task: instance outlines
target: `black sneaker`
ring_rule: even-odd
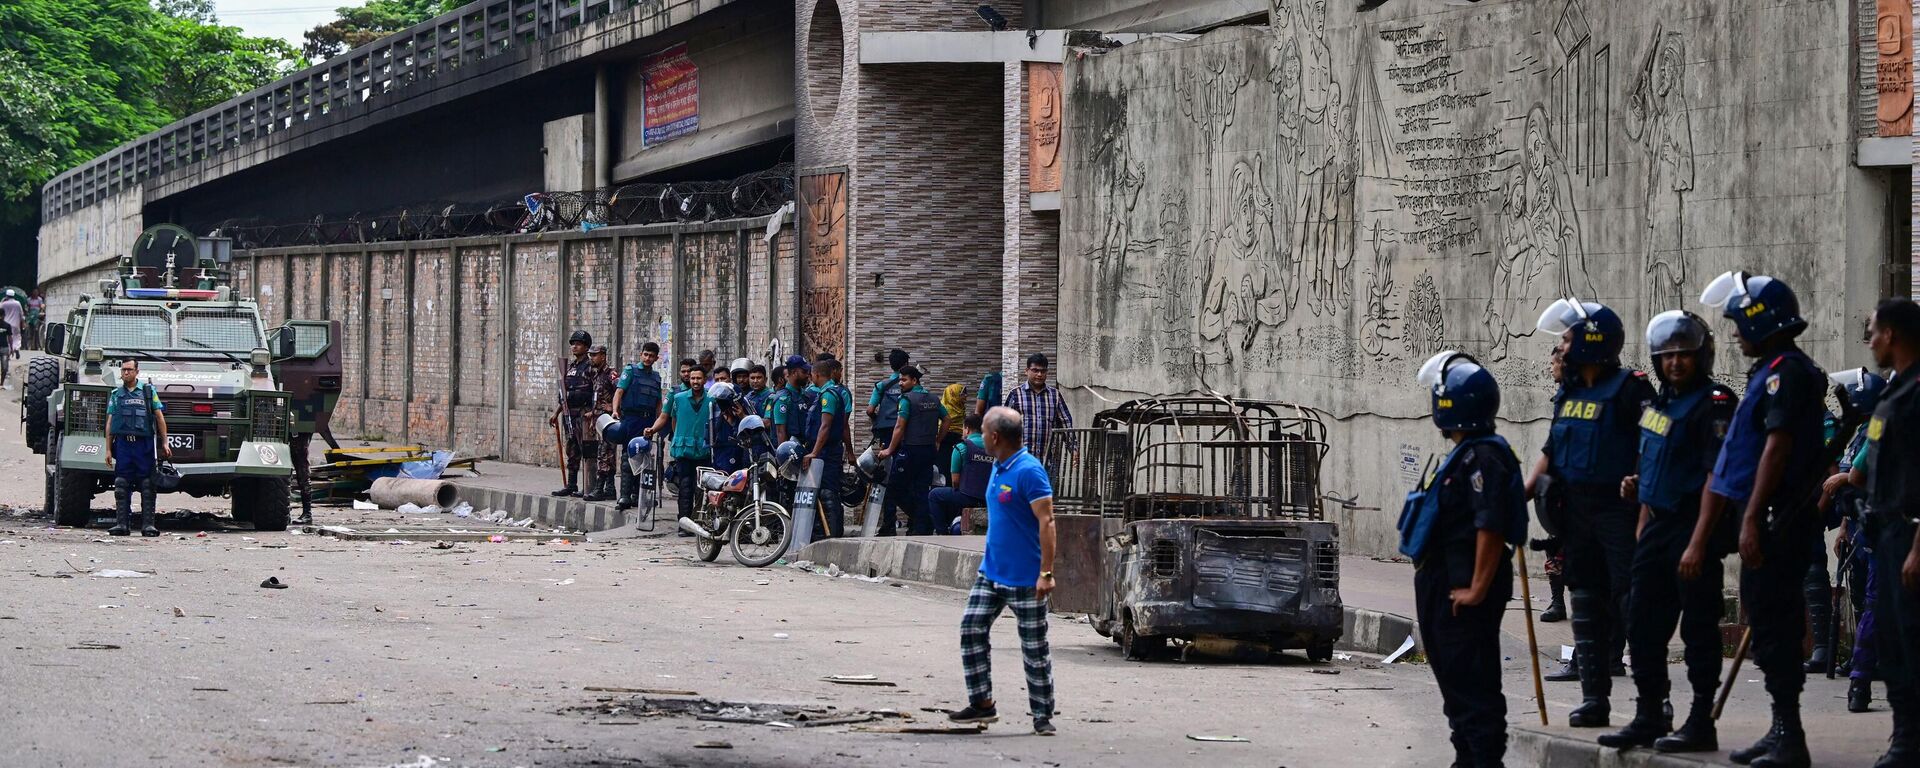
[[[1056,727],[1052,724],[1050,718],[1036,718],[1033,723],[1033,728],[1036,735],[1043,736],[1051,736],[1055,735],[1057,731]]]
[[[960,724],[984,724],[998,721],[996,708],[991,705],[984,707],[969,704],[965,709],[949,713],[949,721]],[[1040,723],[1045,721],[1036,721],[1036,731]]]

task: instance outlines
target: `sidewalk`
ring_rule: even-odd
[[[1576,682],[1544,683],[1550,726],[1540,726],[1527,650],[1527,632],[1517,582],[1503,629],[1504,672],[1512,739],[1508,764],[1556,768],[1634,766],[1690,767],[1732,765],[1726,751],[1746,747],[1770,726],[1770,713],[1758,670],[1749,660],[1743,664],[1718,728],[1722,752],[1691,755],[1666,755],[1647,750],[1621,751],[1599,747],[1593,739],[1627,724],[1633,713],[1634,687],[1629,677],[1614,679],[1612,728],[1575,730],[1564,727],[1568,713],[1580,703],[1580,686]],[[787,559],[833,564],[851,573],[925,582],[963,589],[972,583],[985,539],[979,536],[855,538],[815,542]],[[1347,631],[1340,648],[1383,656],[1397,647],[1413,629],[1412,565],[1348,556],[1341,558],[1341,596],[1347,611]],[[1874,712],[1854,715],[1845,711],[1846,678],[1829,679],[1809,674],[1802,705],[1815,765],[1868,766],[1883,752],[1891,726],[1882,686],[1876,685]],[[1570,622],[1542,623],[1534,621],[1543,674],[1557,668],[1561,645],[1572,645]],[[1684,720],[1689,700],[1684,667],[1676,663],[1681,650],[1676,637],[1667,654],[1677,720]],[[1531,582],[1535,616],[1550,602],[1544,579]],[[1443,726],[1436,702],[1435,727]]]
[[[587,502],[575,497],[554,497],[550,492],[562,482],[558,468],[513,463],[496,460],[479,461],[475,474],[454,469],[443,478],[460,488],[460,498],[474,506],[476,510],[503,509],[516,519],[532,517],[539,528],[563,527],[572,530],[594,532],[624,527],[633,513],[616,509],[613,501]],[[388,447],[406,444],[402,443],[341,439],[341,449],[350,453],[357,448]],[[323,461],[324,442],[315,440],[311,449],[314,463]]]

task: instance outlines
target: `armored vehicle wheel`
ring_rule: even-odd
[[[1315,662],[1323,662],[1330,661],[1333,657],[1335,644],[1331,641],[1310,643],[1306,648],[1306,655],[1309,660]]]
[[[49,460],[46,465],[47,479],[47,493],[46,504],[57,524],[77,528],[84,528],[92,522],[91,502],[94,495],[94,479],[86,473],[60,468],[57,461],[57,442],[49,453]]]
[[[1120,646],[1125,658],[1139,661],[1152,660],[1162,655],[1167,647],[1167,639],[1163,637],[1141,636],[1134,628],[1131,616],[1125,616],[1123,620],[1120,635]]]
[[[233,513],[236,520],[250,520],[257,531],[285,531],[288,525],[290,514],[289,480],[285,477],[254,477],[235,479],[232,483]]]
[[[59,387],[60,370],[58,360],[52,357],[36,357],[29,361],[25,388],[22,401],[23,429],[28,447],[36,454],[47,453],[49,427],[47,398]]]

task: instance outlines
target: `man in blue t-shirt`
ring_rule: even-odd
[[[961,625],[962,660],[970,704],[949,716],[956,723],[991,723],[998,719],[991,688],[989,637],[991,626],[1003,609],[1011,607],[1017,620],[1035,734],[1054,735],[1052,670],[1047,639],[1047,598],[1054,588],[1055,528],[1051,485],[1044,466],[1022,446],[1022,416],[1011,408],[991,407],[983,422],[984,446],[995,462],[985,493],[989,519],[984,559],[971,589]]]

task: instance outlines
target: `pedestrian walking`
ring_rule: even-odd
[[[616,499],[614,480],[617,465],[620,445],[606,438],[595,425],[602,414],[617,417],[618,388],[613,369],[609,362],[608,348],[604,345],[596,345],[590,350],[589,365],[594,405],[584,416],[585,430],[582,437],[584,455],[592,461],[592,472],[582,499],[590,502]]]
[[[654,367],[658,361],[660,351],[657,343],[649,341],[642,344],[638,362],[627,364],[617,382],[615,399],[623,440],[638,436],[658,418],[663,398],[661,377]],[[638,479],[629,462],[621,461],[619,465],[620,489],[619,500],[616,507],[621,510],[638,507]]]
[[[1408,494],[1400,519],[1401,552],[1414,561],[1417,623],[1440,692],[1454,750],[1453,766],[1501,766],[1506,748],[1506,702],[1501,689],[1500,626],[1513,585],[1512,547],[1525,542],[1528,518],[1519,462],[1511,446],[1495,431],[1501,393],[1494,376],[1469,355],[1447,350],[1426,361],[1416,379],[1430,396],[1433,422],[1454,446],[1423,486]]]
[[[1044,354],[1034,353],[1026,359],[1026,384],[1006,394],[1005,406],[1021,414],[1023,426],[1023,445],[1031,453],[1044,460],[1047,442],[1053,430],[1071,428],[1073,423],[1070,411],[1058,389],[1047,383],[1048,371],[1048,359]]]
[[[1710,480],[1711,498],[1703,501],[1700,525],[1712,529],[1723,512],[1736,516],[1741,562],[1740,601],[1748,616],[1752,656],[1771,699],[1773,720],[1770,730],[1751,747],[1731,753],[1734,762],[1770,768],[1811,765],[1800,718],[1800,697],[1805,681],[1801,643],[1806,631],[1806,599],[1800,587],[1808,565],[1808,538],[1818,536],[1819,524],[1814,508],[1827,463],[1823,455],[1824,372],[1798,348],[1795,340],[1808,325],[1799,312],[1797,298],[1783,280],[1731,271],[1716,278],[1702,295],[1702,302],[1733,321],[1742,353],[1756,361],[1749,370],[1749,383],[1729,427]]]
[[[673,463],[679,519],[691,518],[696,504],[698,468],[710,462],[712,449],[710,443],[712,404],[705,386],[705,371],[696,365],[688,369],[688,388],[671,396],[653,424],[643,434],[650,439],[662,432],[671,430],[670,457]],[[691,535],[683,529],[678,534],[683,537]]]
[[[45,302],[43,294],[38,288],[30,292],[26,308],[26,337],[23,344],[28,348],[38,350],[41,346],[41,333],[45,315]]]
[[[967,509],[984,506],[988,479],[992,470],[994,460],[985,448],[982,435],[982,416],[976,413],[969,413],[964,418],[965,435],[960,443],[954,446],[948,456],[949,484],[945,487],[931,488],[927,502],[941,533],[959,533],[965,530],[959,519]]]
[[[841,474],[845,463],[853,463],[854,457],[848,439],[850,418],[852,410],[852,396],[837,380],[843,368],[838,360],[829,357],[814,364],[812,374],[816,392],[808,397],[809,406],[805,423],[805,439],[812,441],[812,447],[806,457],[807,464],[817,459],[825,461],[816,499],[828,522],[828,535],[835,538],[845,537],[844,509],[839,498]]]
[[[1639,461],[1636,474],[1623,484],[1621,494],[1639,505],[1626,626],[1637,698],[1634,718],[1620,731],[1598,737],[1600,745],[1617,748],[1654,747],[1663,752],[1710,752],[1719,749],[1712,708],[1719,684],[1722,649],[1719,626],[1723,611],[1721,559],[1732,552],[1733,529],[1728,525],[1699,526],[1701,493],[1738,404],[1733,391],[1711,379],[1715,352],[1713,336],[1705,321],[1690,312],[1675,309],[1655,316],[1646,329],[1646,343],[1662,387],[1640,419]],[[1684,725],[1673,733],[1668,699],[1671,686],[1666,662],[1667,648],[1677,626],[1684,646],[1683,657],[1693,695]]]
[[[897,408],[896,426],[876,458],[884,461],[899,456],[891,464],[887,483],[888,493],[883,505],[878,535],[893,535],[895,528],[895,509],[906,511],[909,535],[933,535],[936,531],[936,524],[927,503],[934,454],[937,449],[941,426],[945,420],[944,410],[938,398],[921,386],[921,370],[907,364],[898,370],[902,392]]]
[[[1542,477],[1550,475],[1565,490],[1565,528],[1560,542],[1566,557],[1565,580],[1570,591],[1576,663],[1583,702],[1570,713],[1568,723],[1575,728],[1609,726],[1612,679],[1625,644],[1625,620],[1638,504],[1621,497],[1622,482],[1636,470],[1642,407],[1655,396],[1645,373],[1620,365],[1625,326],[1614,310],[1597,303],[1562,298],[1549,307],[1536,323],[1539,330],[1560,336],[1565,368],[1563,380],[1553,399],[1555,410],[1548,437],[1525,488],[1530,498]],[[1664,656],[1643,663],[1666,663]]]
[[[560,390],[557,394],[557,406],[549,421],[550,426],[557,426],[562,433],[561,457],[564,480],[563,487],[552,492],[553,497],[577,496],[581,493],[578,478],[583,457],[584,434],[592,429],[585,416],[594,404],[594,389],[588,352],[592,342],[591,334],[583,330],[575,330],[568,339],[572,360],[564,363]]]
[[[15,290],[8,287],[0,297],[0,320],[9,328],[10,338],[7,349],[9,358],[18,357],[24,333],[25,310],[20,297]]]
[[[159,531],[155,526],[156,490],[153,477],[156,467],[156,451],[159,459],[170,460],[172,455],[167,443],[167,429],[163,404],[150,384],[139,381],[138,361],[130,359],[121,362],[121,386],[111,392],[108,399],[105,432],[109,446],[106,462],[114,474],[116,522],[108,531],[113,536],[129,536],[132,517],[131,494],[137,490],[141,497],[141,533],[143,537],[158,537]]]
[[[989,524],[982,565],[970,590],[960,629],[961,655],[969,705],[948,715],[953,722],[986,724],[999,720],[992,691],[990,629],[1003,610],[1010,608],[1016,618],[1034,732],[1040,735],[1054,735],[1054,683],[1047,634],[1047,603],[1055,584],[1053,571],[1056,549],[1052,488],[1043,464],[1023,447],[1023,416],[1010,408],[990,408],[983,422],[985,447],[994,460],[988,483],[987,503]]]
[[[1869,344],[1876,366],[1893,372],[1889,389],[1880,397],[1867,426],[1867,442],[1861,458],[1868,490],[1867,527],[1874,537],[1875,617],[1880,624],[1877,667],[1887,686],[1887,697],[1892,709],[1893,728],[1887,752],[1874,764],[1874,768],[1903,768],[1920,764],[1920,524],[1920,485],[1916,485],[1913,468],[1920,462],[1920,308],[1911,299],[1886,299],[1877,306],[1869,325]]]

